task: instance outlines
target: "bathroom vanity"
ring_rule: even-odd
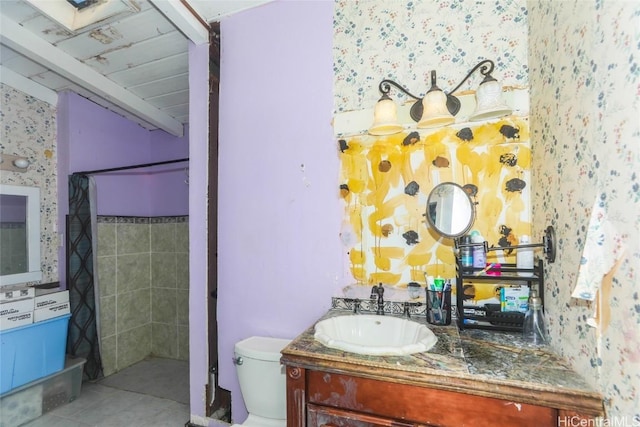
[[[313,325],[282,350],[282,361],[286,368],[287,396],[287,427],[322,426],[346,427],[427,425],[432,426],[551,426],[578,425],[581,420],[587,420],[604,415],[602,397],[596,392],[560,358],[547,350],[527,346],[516,333],[478,330],[459,331],[455,326],[430,326],[439,340],[430,351],[401,356],[368,356],[328,348],[315,340]],[[331,309],[321,320],[331,316],[351,314]],[[419,322],[425,318],[414,318]]]

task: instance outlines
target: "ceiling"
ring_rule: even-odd
[[[209,43],[210,23],[218,22],[226,16],[266,3],[271,0],[101,0],[79,11],[66,0],[0,0],[0,81],[56,105],[57,92],[71,90],[139,124],[149,130],[160,129],[177,136],[182,136],[184,127],[189,121],[188,100],[188,40],[198,45]]]

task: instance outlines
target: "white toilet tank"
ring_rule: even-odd
[[[235,350],[236,369],[242,394],[249,416],[279,420],[286,420],[286,392],[285,367],[280,364],[281,350],[292,341],[287,339],[254,336],[236,343]]]

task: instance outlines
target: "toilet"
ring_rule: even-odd
[[[253,336],[236,343],[234,358],[242,396],[249,414],[245,422],[236,426],[253,427],[286,427],[286,391],[285,368],[280,364],[281,350],[292,341],[287,339]]]

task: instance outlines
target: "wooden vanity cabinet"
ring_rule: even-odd
[[[591,417],[556,409],[550,406],[523,403],[516,398],[509,400],[433,388],[425,386],[377,378],[336,371],[312,369],[288,365],[285,360],[287,381],[287,427],[359,427],[380,426],[395,427],[423,425],[428,426],[455,426],[490,427],[499,426],[538,427],[563,425],[560,419],[570,419],[574,422]],[[534,400],[535,392],[530,392],[529,401]],[[541,401],[549,400],[548,392]]]

